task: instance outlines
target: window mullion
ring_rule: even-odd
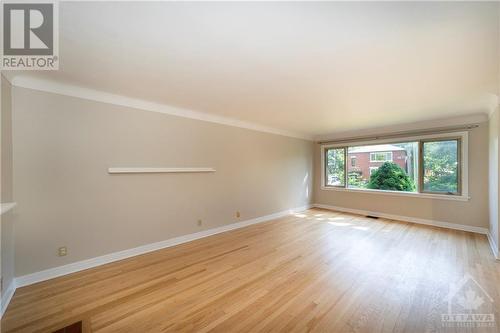
[[[348,188],[348,152],[348,148],[346,147],[344,147],[344,188]]]
[[[417,186],[417,191],[418,193],[422,193],[423,187],[423,145],[421,140],[419,140],[418,143],[418,158],[417,163],[418,161]]]

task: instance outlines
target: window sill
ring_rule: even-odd
[[[329,190],[343,192],[347,192],[360,193],[381,195],[398,196],[412,197],[416,198],[433,199],[445,200],[460,201],[469,201],[470,197],[466,195],[459,196],[453,195],[440,194],[418,193],[406,192],[392,191],[388,191],[369,189],[359,189],[328,186],[322,186],[321,189],[324,190]]]

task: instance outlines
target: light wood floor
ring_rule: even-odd
[[[214,332],[273,332],[278,331],[355,332],[498,332],[498,328],[472,329],[442,328],[441,315],[447,308],[446,298],[451,283],[459,281],[466,273],[478,281],[495,302],[492,308],[499,324],[498,305],[500,301],[500,263],[494,260],[485,236],[463,232],[314,209],[302,213],[225,233],[18,289],[2,321],[2,332],[49,332],[83,319],[84,330],[95,332],[156,332],[179,331]]]

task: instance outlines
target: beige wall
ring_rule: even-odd
[[[16,276],[23,275],[93,257],[280,211],[314,202],[323,204],[488,228],[488,147],[491,142],[491,130],[486,122],[469,134],[469,192],[471,200],[466,202],[320,190],[320,146],[307,141],[95,102],[15,87],[13,93],[14,176],[16,208],[15,235]],[[211,174],[109,175],[106,171],[111,166],[204,166],[217,168],[217,173]],[[57,257],[58,246],[67,246],[69,254],[65,257]],[[234,217],[236,209],[242,213],[241,220]],[[197,219],[203,219],[203,227],[197,227]],[[312,181],[314,172],[314,192]]]
[[[471,131],[469,137],[469,194],[471,198],[468,202],[422,198],[416,198],[397,196],[379,195],[371,193],[345,192],[321,189],[321,165],[320,144],[315,144],[314,163],[315,167],[314,196],[314,203],[389,214],[460,224],[481,227],[488,227],[488,122],[480,123],[480,127]],[[427,124],[430,128],[432,123]]]
[[[11,93],[12,87],[9,81],[2,76],[1,91],[2,110],[1,115],[1,144],[1,201],[4,203],[13,201],[13,180],[12,173],[13,175],[12,154],[12,130],[11,126],[12,122],[11,97]]]
[[[17,212],[15,239],[16,277],[37,271],[235,222],[249,219],[305,205],[311,202],[313,142],[194,120],[14,87],[13,91],[14,177]],[[201,174],[160,174],[108,175],[107,167],[144,167],[214,167],[217,172]],[[57,257],[58,246],[68,246],[68,257]],[[241,211],[241,219],[234,218],[236,210]],[[203,219],[203,227],[197,227],[197,219]]]
[[[11,92],[12,88],[9,82],[2,76],[1,79],[1,182],[1,203],[13,202],[13,178],[12,145],[12,123]],[[13,238],[14,228],[13,224],[14,214],[12,210],[1,216],[1,275],[3,278],[3,288],[2,292],[10,285],[14,277],[14,255]]]
[[[491,236],[496,243],[496,247],[498,247],[500,243],[499,232],[499,184],[499,166],[498,162],[499,152],[500,117],[498,108],[490,117],[489,128],[489,202],[489,228]]]

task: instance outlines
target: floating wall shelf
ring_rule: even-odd
[[[137,173],[200,173],[215,172],[216,170],[212,168],[202,167],[198,168],[194,167],[186,168],[136,168],[132,167],[130,168],[109,168],[107,173],[114,174],[121,174],[126,173],[124,174]]]

